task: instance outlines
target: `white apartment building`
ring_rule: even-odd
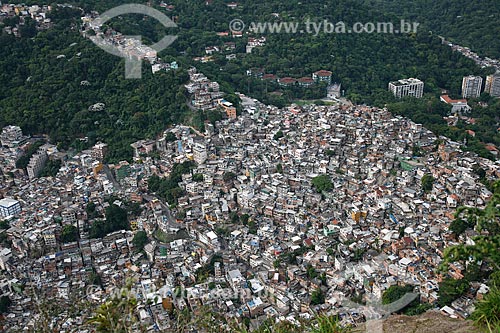
[[[46,151],[47,147],[43,146],[38,149],[38,150],[31,158],[27,167],[27,171],[29,179],[33,179],[37,177],[44,166],[47,160],[48,156]]]
[[[202,164],[206,161],[207,157],[207,150],[204,144],[200,143],[195,143],[192,149],[193,153],[193,157],[194,161],[198,164]]]
[[[393,81],[389,83],[389,90],[393,93],[395,97],[400,98],[406,97],[408,96],[417,98],[421,98],[423,95],[424,84],[421,80],[414,78],[410,78],[408,79],[402,79],[397,81]]]
[[[485,92],[489,93],[491,96],[496,97],[500,97],[500,72],[497,72],[497,73],[487,76],[485,86]]]
[[[5,217],[12,216],[17,214],[21,212],[21,207],[20,202],[16,200],[11,198],[5,198],[0,200],[0,216]]]
[[[483,79],[481,78],[483,77],[470,75],[470,76],[463,77],[462,86],[462,97],[465,98],[476,98],[480,96],[482,85]]]

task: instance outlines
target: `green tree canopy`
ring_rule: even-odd
[[[61,236],[61,242],[65,243],[72,242],[78,240],[78,229],[76,226],[70,225],[66,225],[62,227]]]
[[[137,231],[133,238],[132,242],[137,250],[138,252],[143,250],[144,246],[148,243],[148,239],[147,235],[145,231],[139,230],[141,231]]]
[[[316,191],[320,193],[323,192],[328,192],[332,190],[333,189],[333,185],[329,176],[325,174],[326,175],[321,175],[317,176],[312,179],[312,184]]]
[[[425,174],[421,179],[421,182],[422,188],[424,192],[429,192],[432,190],[433,186],[433,184],[435,180],[433,176],[429,174]]]

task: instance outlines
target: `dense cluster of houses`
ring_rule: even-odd
[[[392,285],[411,285],[422,301],[436,305],[440,281],[444,278],[462,279],[466,268],[456,261],[445,275],[436,271],[446,246],[471,242],[476,233],[470,229],[457,239],[448,228],[459,205],[483,208],[492,195],[473,170],[483,169],[485,178],[499,178],[500,165],[460,149],[460,144],[436,135],[406,118],[392,115],[385,109],[345,104],[273,107],[240,94],[243,112],[237,116],[235,107],[224,99],[218,84],[192,68],[185,88],[190,95],[193,109],[225,111],[227,118],[206,125],[203,133],[181,124],[168,129],[158,138],[133,142],[134,162],[103,163],[109,148],[102,142],[71,157],[47,144],[24,171],[15,164],[35,142],[14,125],[3,128],[0,137],[0,296],[8,296],[12,303],[4,317],[4,329],[21,331],[40,326],[39,308],[48,300],[56,300],[62,310],[49,319],[59,332],[69,332],[77,326],[85,333],[93,306],[79,305],[82,298],[96,305],[131,279],[138,302],[137,317],[151,331],[176,328],[173,308],[197,313],[205,306],[238,323],[249,317],[251,327],[257,327],[268,318],[297,322],[297,318],[309,318],[319,312],[338,314],[344,326],[366,321],[365,309],[352,306],[352,298],[377,299]],[[175,69],[178,64],[161,62],[154,50],[110,30],[104,33],[92,24],[94,16],[82,17],[85,27],[101,35],[101,41],[121,48],[126,55],[150,60],[153,71]],[[192,162],[193,168],[185,172],[177,184],[175,200],[167,202],[160,193],[151,193],[148,183],[153,175],[165,179],[183,162]],[[489,291],[485,285],[474,281],[464,295],[441,310],[454,317],[468,318],[475,301]],[[106,210],[116,205],[127,211],[128,230],[118,230],[92,239],[92,225],[106,222]],[[45,24],[45,6],[3,5],[0,16],[29,15]],[[64,162],[55,177],[37,177],[39,163],[52,155]],[[279,78],[280,85],[331,82],[332,72],[320,70],[307,79]],[[148,236],[148,243],[140,250],[132,239],[141,230]],[[76,239],[64,241],[68,225],[77,229]],[[271,80],[264,72],[253,68],[248,75]],[[331,85],[328,93],[337,98],[340,93],[340,84]],[[422,186],[424,176],[434,180],[429,189]],[[248,39],[254,48],[266,40]],[[228,51],[234,49],[234,43],[224,44]],[[324,190],[319,190],[318,179],[322,179]],[[219,49],[206,49],[208,56]],[[448,102],[460,103],[443,97]]]
[[[6,33],[15,35],[17,37],[21,36],[19,29],[20,26],[24,25],[27,18],[34,20],[36,23],[37,29],[41,30],[50,28],[52,23],[50,18],[46,16],[52,9],[50,5],[32,5],[30,6],[22,4],[0,4],[0,22],[6,22],[5,19],[17,18],[20,20],[14,20],[15,24],[8,24],[3,28]]]
[[[465,47],[457,44],[452,43],[441,37],[442,43],[447,45],[455,51],[459,52],[463,55],[473,60],[480,66],[484,68],[488,67],[492,67],[499,71],[500,71],[500,60],[487,57],[483,58],[479,56],[476,52],[472,51],[469,47]]]
[[[8,221],[0,251],[1,291],[13,301],[5,325],[21,328],[36,325],[36,300],[26,292],[44,290],[45,297],[57,298],[63,304],[71,302],[98,279],[103,288],[93,290],[89,297],[97,302],[128,278],[133,278],[140,302],[139,313],[142,322],[153,328],[175,328],[170,310],[187,308],[196,313],[205,305],[237,322],[249,317],[253,326],[270,317],[294,319],[321,311],[339,314],[345,325],[364,321],[363,310],[352,308],[346,301],[357,296],[378,298],[391,284],[413,285],[423,301],[434,303],[438,300],[438,283],[444,277],[435,273],[445,247],[470,240],[475,234],[469,231],[456,240],[448,229],[456,207],[460,205],[483,207],[492,194],[479,182],[473,168],[478,166],[485,170],[486,177],[498,177],[500,169],[494,162],[461,151],[458,143],[438,137],[418,124],[378,108],[337,104],[330,106],[290,106],[282,109],[265,105],[241,95],[244,112],[236,118],[206,124],[204,134],[178,124],[156,140],[144,140],[134,144],[135,162],[104,165],[102,159],[108,151],[108,145],[101,143],[66,160],[56,177],[28,179],[22,172],[14,172],[0,184],[0,195],[18,203],[13,215],[2,218]],[[138,203],[143,210],[130,217],[130,230],[116,231],[102,238],[90,239],[89,228],[111,204],[127,208],[130,203]],[[148,181],[152,175],[168,177],[177,164],[193,160],[195,167],[177,184],[181,191],[175,202],[166,202],[148,191]],[[442,311],[467,318],[475,298],[482,296],[488,289],[476,282],[467,294]],[[25,139],[20,132],[8,127],[2,137],[2,154],[10,154],[13,150],[5,145]],[[131,239],[139,229],[147,233],[150,242],[138,253]],[[62,229],[69,224],[78,228],[79,240],[66,243],[61,240]],[[319,175],[327,175],[332,188],[319,193],[312,183]],[[81,325],[89,308],[68,320],[64,312],[54,320]],[[464,267],[455,262],[447,276],[461,279]],[[426,174],[436,179],[431,190],[424,191],[420,182]],[[321,290],[325,303],[312,303],[312,294]],[[193,72],[192,84],[208,83]],[[422,153],[414,157],[415,147]],[[89,203],[94,204],[94,211],[88,209]]]
[[[96,44],[103,48],[111,49],[115,52],[117,52],[122,56],[130,59],[145,60],[150,64],[152,72],[156,73],[163,70],[166,71],[175,70],[179,67],[176,61],[170,62],[166,62],[161,59],[154,48],[144,44],[138,39],[128,37],[108,27],[104,30],[102,29],[98,13],[92,12],[84,15],[81,19],[83,24],[81,30],[82,34]]]

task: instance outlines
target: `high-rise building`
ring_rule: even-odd
[[[43,144],[38,150],[31,158],[29,162],[27,167],[27,171],[29,179],[37,178],[40,172],[43,168],[48,158],[47,151],[47,146]]]
[[[407,79],[403,79],[395,81],[389,83],[389,90],[393,93],[396,98],[401,98],[409,96],[410,97],[421,98],[423,94],[424,83],[420,80],[415,78],[409,78]]]
[[[0,200],[0,216],[4,217],[11,216],[15,215],[21,212],[21,207],[20,202],[16,200],[11,198],[5,198]]]
[[[202,164],[206,161],[207,157],[207,151],[205,145],[204,145],[201,143],[195,143],[192,149],[193,151],[193,155],[194,161],[198,164]]]
[[[482,85],[482,81],[483,81],[482,77],[470,75],[470,76],[463,77],[462,86],[462,94],[463,98],[476,98],[480,96]]]
[[[497,72],[497,73],[487,76],[485,86],[485,92],[489,93],[491,96],[496,97],[500,97],[500,72]]]

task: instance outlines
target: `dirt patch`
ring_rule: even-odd
[[[481,331],[474,327],[472,321],[457,319],[453,319],[443,315],[436,311],[430,311],[418,316],[392,315],[383,322],[383,331],[389,333],[480,333]],[[364,325],[353,330],[354,333],[367,332]]]

